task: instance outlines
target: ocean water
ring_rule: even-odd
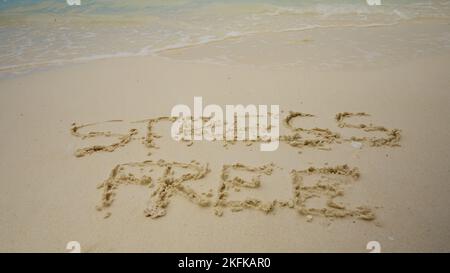
[[[267,0],[260,1],[242,0],[80,0],[81,5],[70,5],[64,0],[0,0],[0,76],[25,73],[45,67],[112,57],[158,55],[170,50],[224,42],[231,38],[245,39],[266,34],[272,38],[276,34],[320,30],[331,28],[363,28],[384,27],[412,23],[416,24],[432,22],[446,26],[450,30],[450,0],[380,0],[382,5],[369,5],[367,0],[307,0],[303,1]],[[436,38],[440,46],[449,46],[450,32],[442,31],[439,37],[417,37],[425,41]],[[423,46],[431,47],[434,45],[429,43]]]

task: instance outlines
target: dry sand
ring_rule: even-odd
[[[148,252],[209,252],[266,252],[344,251],[365,252],[368,241],[380,241],[382,251],[450,251],[450,183],[450,125],[449,121],[450,55],[440,54],[368,69],[348,68],[321,71],[299,67],[270,67],[247,65],[221,65],[172,60],[159,57],[142,57],[102,60],[52,69],[0,81],[1,170],[0,251],[37,251],[64,252],[68,241],[79,241],[83,252],[143,251]],[[314,140],[305,143],[286,138],[276,152],[261,152],[258,145],[247,143],[224,144],[216,142],[175,142],[170,137],[170,119],[152,124],[152,134],[148,134],[149,119],[167,116],[175,104],[192,104],[194,96],[202,96],[205,104],[279,104],[287,124],[282,125],[282,134],[301,132]],[[322,136],[328,141],[319,145],[313,141]],[[364,113],[352,118],[350,113]]]

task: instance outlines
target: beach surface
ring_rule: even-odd
[[[447,211],[449,204],[449,124],[448,61],[442,58],[421,60],[375,71],[317,73],[301,70],[267,70],[244,67],[221,67],[212,65],[188,64],[152,58],[130,58],[95,62],[1,82],[1,174],[1,251],[64,251],[67,242],[74,240],[81,242],[83,251],[365,251],[366,242],[378,240],[386,251],[448,251],[450,220]],[[276,152],[261,152],[258,148],[237,144],[225,149],[220,143],[200,142],[189,147],[170,138],[168,126],[161,126],[160,133],[165,135],[150,156],[144,145],[136,141],[112,153],[104,152],[81,158],[74,157],[75,149],[87,145],[69,133],[72,122],[88,123],[116,119],[134,121],[168,114],[174,104],[191,103],[193,96],[202,96],[207,103],[226,104],[240,103],[281,104],[283,109],[311,113],[318,118],[308,126],[320,126],[335,129],[334,114],[343,111],[367,111],[379,124],[402,129],[401,147],[364,147],[360,149],[342,144],[330,151],[311,149],[296,149],[282,143]],[[211,208],[202,208],[180,196],[174,196],[166,215],[158,219],[148,219],[143,213],[149,194],[149,189],[141,186],[121,186],[108,219],[94,208],[101,202],[101,192],[95,186],[106,179],[115,164],[144,161],[148,159],[187,162],[194,160],[210,164],[212,171],[198,183],[216,193],[222,165],[239,162],[257,166],[273,162],[284,169],[275,176],[266,178],[261,186],[273,189],[268,198],[290,198],[292,194],[291,169],[348,164],[360,168],[362,178],[351,188],[355,195],[347,201],[356,205],[365,204],[379,207],[375,221],[340,219],[332,221],[319,217],[310,223],[295,211],[279,209],[272,214],[251,210],[215,216]],[[108,144],[109,140],[97,140],[97,144]]]
[[[10,76],[11,67],[4,69],[9,74],[0,80],[0,252],[68,252],[66,246],[69,241],[79,241],[82,252],[370,252],[366,247],[370,241],[378,241],[382,252],[448,252],[450,243],[450,121],[450,77],[450,50],[448,22],[440,20],[405,23],[394,26],[326,28],[296,31],[261,33],[164,50],[155,55],[130,56],[66,63]],[[203,105],[280,105],[281,135],[292,134],[298,127],[314,134],[314,128],[327,129],[340,135],[324,145],[312,145],[281,141],[278,150],[269,152],[260,151],[259,143],[229,143],[204,141],[178,142],[171,138],[169,121],[156,122],[150,132],[149,119],[169,116],[174,105],[185,104],[193,108],[194,97],[203,97]],[[162,197],[161,187],[178,181],[184,171],[208,170],[200,175],[188,178],[170,189],[168,196]],[[230,182],[223,175],[228,168],[231,176],[258,183],[243,187],[238,178]],[[231,183],[226,189],[227,201],[236,200],[235,205],[222,205],[225,180]],[[283,122],[292,112],[314,115],[292,119],[288,125]],[[340,113],[365,113],[342,121],[336,117]],[[391,132],[399,132],[396,139],[383,142]],[[298,201],[311,193],[311,200]],[[317,180],[326,183],[316,188]]]

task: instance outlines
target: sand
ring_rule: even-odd
[[[272,67],[243,64],[220,65],[157,57],[132,57],[101,60],[49,69],[0,81],[1,170],[0,251],[65,252],[68,241],[79,241],[82,252],[142,251],[147,252],[283,252],[342,252],[367,252],[366,243],[378,240],[383,251],[449,251],[450,239],[450,183],[450,130],[449,87],[450,54],[444,52],[366,69],[347,67],[337,70],[316,70],[304,66]],[[174,141],[170,136],[170,111],[175,104],[191,104],[194,96],[201,96],[207,104],[279,104],[282,111],[280,146],[275,152],[261,152],[257,143],[233,141]],[[193,48],[183,56],[195,56],[197,48]]]

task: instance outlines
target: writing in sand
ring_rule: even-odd
[[[219,184],[206,190],[195,189],[191,184],[209,178],[211,171],[208,163],[201,163],[196,160],[188,162],[167,161],[163,159],[124,163],[114,166],[106,180],[102,181],[98,187],[103,194],[97,210],[105,212],[105,219],[111,215],[110,211],[120,185],[138,185],[149,191],[150,195],[147,206],[143,210],[145,216],[153,219],[165,216],[170,208],[171,201],[174,196],[182,196],[198,207],[212,210],[216,216],[223,216],[225,211],[235,212],[250,209],[270,214],[279,209],[288,209],[295,210],[309,222],[315,217],[360,219],[370,221],[375,219],[374,208],[365,204],[354,205],[342,201],[347,189],[359,180],[361,175],[358,168],[347,164],[332,166],[312,166],[305,169],[293,169],[289,170],[291,194],[290,198],[269,200],[252,197],[235,198],[232,194],[244,190],[258,190],[274,172],[283,172],[284,168],[273,162],[256,166],[241,163],[223,164],[218,178]],[[342,131],[360,132],[358,136],[352,135],[348,136],[325,128],[303,128],[295,125],[295,119],[316,118],[312,114],[290,111],[282,121],[287,133],[279,135],[279,141],[297,149],[300,154],[303,149],[331,150],[336,145],[349,143],[354,147],[360,149],[364,146],[371,147],[400,147],[401,134],[399,129],[391,129],[369,123],[348,122],[352,119],[358,120],[370,118],[369,114],[362,112],[353,113],[349,112],[337,113],[334,119],[338,128]],[[82,124],[73,123],[70,130],[73,136],[86,140],[105,138],[116,139],[113,143],[105,145],[97,144],[77,149],[74,156],[81,158],[103,152],[112,152],[125,147],[134,141],[140,141],[151,156],[152,149],[160,148],[156,142],[163,137],[156,133],[156,126],[166,123],[168,131],[177,118],[163,116],[143,120],[127,122],[119,120]],[[130,124],[134,128],[129,128],[127,133],[117,133],[106,130],[87,130],[111,123]],[[225,148],[242,141],[248,146],[265,141],[261,139],[243,140],[233,139],[219,140]],[[189,147],[195,144],[191,137],[187,139],[178,139]],[[146,126],[143,131],[135,128],[139,124]],[[319,205],[311,200],[319,199],[325,201]],[[200,117],[206,121],[209,117]]]

